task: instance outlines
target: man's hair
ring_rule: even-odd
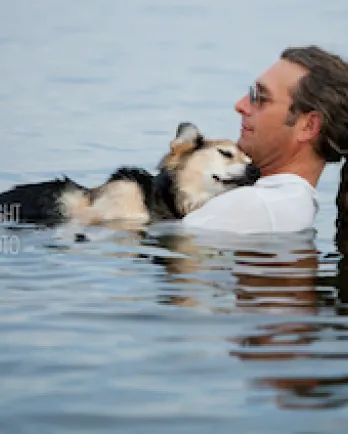
[[[292,92],[292,103],[289,109],[289,115],[287,121],[288,126],[294,124],[297,118],[302,113],[317,112],[321,115],[322,124],[319,137],[315,145],[315,150],[328,162],[339,162],[342,155],[348,154],[348,64],[339,56],[328,52],[316,46],[288,48],[281,53],[281,59],[298,64],[307,69],[308,73],[301,78]]]

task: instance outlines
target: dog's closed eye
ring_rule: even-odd
[[[228,158],[233,158],[234,156],[232,152],[226,150],[220,149],[218,149],[218,150],[223,157]]]

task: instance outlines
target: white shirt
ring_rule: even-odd
[[[215,230],[230,231],[240,233],[285,232],[294,232],[312,228],[315,216],[319,208],[316,190],[304,179],[294,174],[278,174],[261,178],[252,186],[240,187],[213,198],[202,207],[187,215],[183,220],[184,226],[198,227]]]

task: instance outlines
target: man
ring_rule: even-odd
[[[188,215],[183,221],[185,225],[203,227],[209,229],[234,231],[241,233],[298,231],[312,227],[318,207],[317,193],[315,189],[326,162],[339,162],[342,155],[348,154],[348,65],[339,57],[314,46],[289,48],[282,53],[279,60],[257,79],[247,95],[237,102],[235,109],[242,117],[242,126],[238,146],[252,158],[254,164],[261,170],[261,177],[254,186],[243,187],[226,193],[213,199],[201,208]]]

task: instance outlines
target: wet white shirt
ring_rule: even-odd
[[[240,233],[286,232],[299,231],[313,227],[314,218],[318,210],[318,200],[316,190],[304,179],[297,175],[291,174],[279,174],[261,178],[252,186],[241,187],[223,194],[212,199],[202,207],[187,215],[183,220],[183,224],[188,227],[197,227],[216,230],[230,231]]]

